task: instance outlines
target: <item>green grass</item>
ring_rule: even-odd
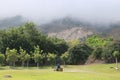
[[[65,66],[64,70],[63,72],[59,72],[53,71],[54,70],[50,68],[52,67],[46,67],[39,69],[34,68],[36,67],[31,67],[28,69],[22,69],[21,67],[17,67],[17,68],[13,70],[14,69],[10,69],[7,67],[0,67],[0,80],[120,80],[120,70],[116,71],[114,68],[110,68],[115,66],[115,64],[93,64],[91,65],[69,65]],[[10,75],[13,77],[11,78],[7,78],[3,77],[6,75]]]

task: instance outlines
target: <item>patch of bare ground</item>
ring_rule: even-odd
[[[6,78],[11,78],[13,77],[9,74],[7,74],[2,77]]]

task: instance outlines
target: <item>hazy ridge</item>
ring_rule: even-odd
[[[97,24],[92,24],[88,22],[81,20],[80,20],[73,18],[69,17],[65,17],[63,18],[54,20],[48,23],[39,25],[35,24],[37,25],[37,28],[41,29],[42,32],[46,34],[48,34],[48,36],[53,37],[61,38],[67,40],[74,39],[78,39],[86,37],[89,35],[95,34],[99,34],[105,36],[111,36],[116,39],[119,39],[118,35],[119,36],[120,34],[120,23],[118,22],[117,22],[106,24],[98,23],[100,24],[95,23]],[[23,18],[25,17],[19,16],[14,16],[14,17],[2,19],[0,21],[0,29],[5,29],[9,27],[15,26],[19,26],[25,24],[23,23],[27,22],[27,19]],[[32,21],[31,19],[30,21]]]

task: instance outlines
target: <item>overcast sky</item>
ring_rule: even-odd
[[[120,0],[0,0],[0,16],[1,18],[4,17],[19,15],[22,15],[26,17],[32,18],[37,20],[41,19],[45,20],[49,19],[50,20],[56,18],[64,17],[65,16],[69,16],[76,17],[80,19],[83,19],[91,21],[111,21],[120,20]]]

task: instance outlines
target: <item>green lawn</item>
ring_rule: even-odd
[[[7,67],[0,67],[0,80],[120,80],[120,70],[116,71],[114,68],[110,68],[115,66],[115,64],[93,64],[91,65],[68,65],[65,67],[63,72],[59,72],[53,71],[50,67],[46,67],[39,69],[34,68],[36,67],[32,67],[28,69],[23,69],[19,67],[18,68],[13,70],[14,69],[10,69]],[[10,75],[13,77],[11,78],[7,78],[3,77],[6,75]]]

